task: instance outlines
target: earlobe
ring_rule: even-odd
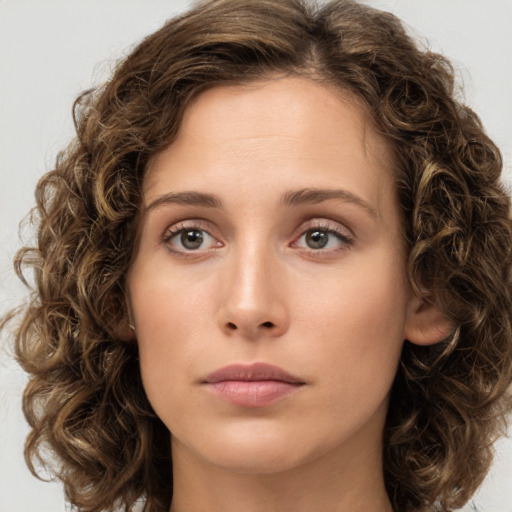
[[[454,327],[451,321],[443,315],[439,308],[435,304],[428,302],[425,298],[414,295],[409,302],[408,313],[405,328],[405,338],[412,343],[425,346],[435,344],[444,341],[449,338],[453,331]]]
[[[118,323],[115,327],[114,331],[116,336],[121,340],[127,342],[136,342],[136,336],[131,303],[129,295],[126,292],[125,297],[126,313],[123,317]]]
[[[118,338],[119,339],[126,342],[134,342],[136,339],[135,332],[135,328],[131,322],[130,319],[125,317],[118,324],[115,329],[115,333]]]

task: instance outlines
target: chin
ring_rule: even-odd
[[[293,432],[288,429],[281,429],[271,422],[262,421],[249,424],[243,422],[237,425],[224,426],[218,430],[210,428],[207,435],[203,432],[200,439],[183,439],[178,442],[180,449],[195,453],[198,458],[214,467],[235,473],[257,475],[267,475],[289,471],[314,460],[331,449],[331,444],[312,439],[313,435],[304,437],[304,432],[297,438],[298,432]],[[173,440],[173,450],[178,447]],[[309,444],[306,438],[310,438]]]
[[[260,445],[254,445],[246,450],[241,450],[225,451],[222,453],[212,453],[210,460],[211,464],[216,467],[234,473],[244,475],[269,475],[286,472],[292,470],[305,462],[299,454],[295,453],[285,453],[281,450],[269,447],[262,449]]]

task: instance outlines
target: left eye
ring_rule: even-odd
[[[344,244],[346,245],[350,243],[349,239],[341,234],[329,229],[319,228],[313,228],[308,230],[297,240],[296,245],[300,247],[305,247],[312,250],[329,249],[336,248]]]
[[[216,245],[216,240],[205,230],[194,228],[184,228],[172,233],[165,237],[165,242],[167,243],[175,249],[179,251],[192,251],[200,249],[207,249]]]

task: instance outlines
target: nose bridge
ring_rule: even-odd
[[[240,250],[236,260],[236,270],[235,274],[237,278],[233,284],[232,297],[234,305],[242,310],[253,311],[259,310],[263,313],[265,306],[272,298],[268,278],[270,274],[271,261],[269,255],[259,246],[253,244],[244,250]]]
[[[288,326],[288,314],[280,287],[282,283],[279,258],[268,239],[255,235],[239,243],[230,255],[224,289],[223,300],[219,313],[220,327],[228,331],[238,331],[245,336],[252,337],[265,333],[275,335],[281,334]]]

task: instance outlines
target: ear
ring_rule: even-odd
[[[115,325],[114,330],[116,336],[121,340],[127,342],[136,342],[136,337],[131,303],[129,295],[125,292],[125,301],[126,313],[120,321]]]
[[[408,305],[408,312],[405,327],[405,338],[412,343],[425,346],[435,344],[444,341],[452,334],[454,326],[442,313],[436,305],[428,301],[428,294],[422,296],[412,295]]]
[[[116,326],[114,330],[117,337],[121,340],[127,342],[135,342],[136,340],[135,332],[135,328],[129,318],[124,317]]]

